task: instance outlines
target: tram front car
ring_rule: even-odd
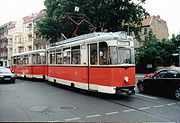
[[[105,44],[101,44],[104,42],[99,43],[99,68],[97,69],[92,67],[90,72],[94,73],[92,77],[97,79],[91,81],[98,81],[102,80],[103,81],[103,86],[101,91],[105,91],[106,93],[117,94],[124,93],[128,95],[136,94],[135,93],[134,87],[135,89],[135,67],[134,42],[132,37],[128,36],[126,32],[117,32],[112,34],[113,39],[109,40],[104,41]],[[104,61],[104,63],[100,64],[102,63],[100,61]],[[102,83],[99,83],[100,86]],[[108,61],[108,63],[105,62]]]

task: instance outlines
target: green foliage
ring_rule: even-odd
[[[93,26],[96,27],[96,32],[97,31],[104,31],[113,32],[121,30],[123,30],[127,31],[127,27],[128,28],[136,34],[139,29],[141,25],[142,18],[143,18],[149,15],[145,9],[139,4],[143,2],[146,0],[144,0],[138,3],[138,4],[133,2],[133,0],[45,0],[44,3],[46,8],[46,15],[44,19],[38,24],[38,29],[42,36],[43,36],[48,39],[54,40],[56,36],[60,37],[61,35],[59,34],[64,33],[67,37],[71,37],[75,29],[77,29],[77,33],[75,34],[80,35],[86,33],[91,33],[89,32],[95,31],[93,27]],[[77,22],[80,23],[83,18],[87,21],[83,21],[78,27],[77,25],[67,18],[67,13],[72,13],[74,14],[70,16]],[[74,7],[77,6],[81,9],[80,10],[79,12],[74,12]],[[80,15],[82,15],[85,14],[86,16],[80,18]],[[53,27],[51,23],[55,23],[53,25]],[[54,32],[54,36],[52,35]],[[46,30],[49,29],[48,31]]]
[[[175,57],[171,54],[178,53],[178,47],[177,42],[179,43],[177,38],[173,37],[169,40],[160,40],[155,37],[151,32],[145,39],[144,45],[137,49],[136,56],[136,63],[139,64],[145,64],[145,67],[148,64],[152,64],[153,66],[153,68],[155,68],[159,66],[167,66],[174,65],[175,61]]]

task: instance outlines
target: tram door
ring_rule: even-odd
[[[93,44],[89,44],[89,50],[88,65],[88,86],[89,90],[97,91],[98,89],[98,88],[95,84],[95,82],[94,84],[96,78],[95,78],[94,74],[96,73],[94,73],[97,68],[97,66],[96,66],[98,63],[98,59],[97,55],[98,57],[97,51],[97,47],[98,47],[97,43],[91,43]]]
[[[103,84],[106,79],[107,79],[105,75],[103,74],[102,76],[102,72],[103,73],[105,69],[104,70],[104,66],[108,65],[108,46],[106,42],[97,42],[99,43],[95,43],[89,44],[89,62],[88,67],[89,73],[88,71],[89,75],[89,90],[98,91],[98,86]]]

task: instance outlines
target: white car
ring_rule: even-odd
[[[15,77],[15,73],[14,75],[9,68],[1,67],[0,68],[0,83],[4,83],[8,82],[15,83],[16,75]]]

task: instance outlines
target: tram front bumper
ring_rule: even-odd
[[[116,94],[126,93],[128,95],[135,95],[135,89],[134,91],[135,86],[131,86],[129,87],[116,87]]]

